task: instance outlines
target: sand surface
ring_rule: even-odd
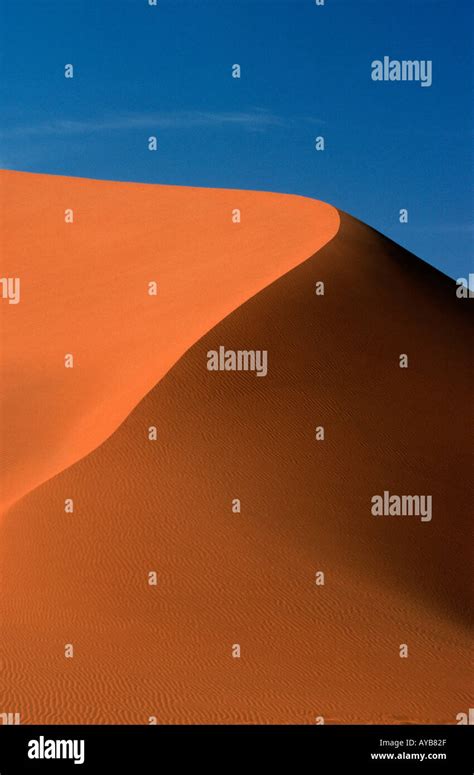
[[[328,204],[302,197],[262,193],[123,183],[4,171],[0,179],[2,226],[1,276],[21,278],[20,304],[0,304],[1,349],[0,424],[4,458],[0,491],[0,508],[12,505],[19,497],[90,452],[114,431],[131,410],[192,344],[241,303],[308,257],[334,236],[339,226],[338,212]],[[157,296],[149,296],[149,281],[158,283]],[[74,368],[65,368],[65,355],[74,355]],[[232,214],[236,208],[241,210],[241,223],[233,223]],[[72,209],[74,223],[65,223],[65,211]]]

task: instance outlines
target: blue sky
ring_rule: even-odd
[[[0,165],[5,168],[86,177],[186,185],[269,190],[301,194],[325,200],[363,220],[454,278],[474,272],[473,115],[473,3],[469,0],[329,0],[320,8],[311,0],[159,0],[156,8],[143,0],[0,0],[2,33]],[[425,89],[418,83],[372,82],[371,61],[387,55],[394,59],[433,60],[433,85]],[[316,152],[313,144],[317,134],[325,137],[326,151]],[[146,141],[151,134],[158,137],[158,151],[149,152]],[[399,224],[399,208],[409,209],[408,224]],[[64,65],[74,64],[74,79],[64,79]],[[234,63],[242,65],[241,79],[230,77]]]

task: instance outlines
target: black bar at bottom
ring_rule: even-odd
[[[456,775],[473,775],[474,769],[472,726],[341,726],[337,725],[293,726],[72,726],[12,726],[0,726],[0,775],[17,775],[21,773],[115,772],[149,773],[226,772],[239,770],[243,775],[257,767],[266,774],[275,763],[278,772],[299,773],[332,773],[344,768],[358,772],[375,771],[383,772],[452,773]]]

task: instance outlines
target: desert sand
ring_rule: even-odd
[[[340,223],[337,211],[329,205],[302,197],[274,194],[110,182],[16,172],[2,171],[0,181],[2,222],[1,276],[21,279],[21,302],[13,306],[3,300],[0,308],[2,337],[1,434],[5,458],[0,494],[0,508],[9,506],[25,493],[85,455],[110,435],[139,401],[193,343],[241,303],[305,259],[334,236]],[[150,281],[158,283],[156,296],[148,295]],[[74,355],[73,368],[65,368],[65,356]],[[233,210],[240,209],[240,223],[233,223]]]
[[[215,307],[197,327],[198,310],[182,321],[182,339],[172,340],[174,365],[160,380],[158,364],[143,363],[148,375],[129,376],[139,361],[117,363],[117,382],[103,377],[101,433],[92,438],[93,404],[82,403],[65,442],[58,474],[42,465],[60,434],[32,443],[29,464],[18,475],[16,492],[32,490],[8,509],[1,522],[3,703],[6,710],[21,712],[22,723],[148,723],[151,716],[159,723],[312,723],[322,716],[326,723],[451,723],[472,704],[469,670],[470,527],[468,517],[469,446],[466,410],[471,376],[468,307],[455,296],[455,283],[351,216],[314,205],[298,225],[294,220],[303,200],[288,197],[289,212],[280,233],[264,216],[248,244],[248,274],[252,266],[259,276],[250,290],[249,277],[228,305]],[[433,495],[433,519],[424,523],[417,517],[372,517],[371,496],[384,491]],[[208,372],[207,352],[221,347],[268,350],[268,375],[260,379],[252,372]],[[131,245],[139,236],[123,213],[123,225],[117,219],[108,266],[113,267],[115,246]],[[37,388],[24,362],[18,413]],[[209,235],[225,256],[230,199],[225,201],[223,230]],[[161,350],[152,338],[162,335],[157,325],[146,340],[150,352]],[[72,252],[78,264],[86,241],[85,233]],[[187,261],[193,261],[194,243],[183,238]],[[138,403],[110,436],[127,405]],[[152,188],[143,187],[152,220]],[[157,384],[140,400],[139,394],[153,377]],[[327,231],[319,235],[319,217],[327,214]],[[294,266],[284,267],[286,250],[291,246]],[[399,369],[399,354],[408,354],[409,368]],[[316,441],[315,427],[324,425],[325,441]],[[314,294],[317,281],[325,282],[325,296]],[[66,498],[74,499],[74,513],[63,511]],[[147,439],[150,425],[158,428],[157,441]],[[65,658],[65,644],[73,644],[74,658]],[[85,455],[80,439],[97,446]],[[325,585],[315,585],[315,573],[323,571]],[[157,586],[147,584],[150,571],[157,572]],[[400,644],[408,645],[408,658],[399,658]],[[150,273],[149,266],[137,282],[140,289]],[[240,659],[231,656],[234,645],[240,644]],[[203,315],[209,303],[207,295],[198,311]],[[194,344],[186,338],[191,319]],[[142,262],[142,243],[133,255]],[[330,241],[329,221],[338,233]],[[51,408],[50,423],[61,418]],[[231,508],[238,497],[240,514]],[[62,394],[62,414],[69,404]],[[220,195],[210,192],[214,207]]]

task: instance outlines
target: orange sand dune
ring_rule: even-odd
[[[337,211],[331,206],[302,197],[243,191],[215,190],[110,182],[14,172],[1,172],[2,243],[1,276],[21,278],[21,303],[12,306],[4,299],[0,305],[2,340],[1,439],[4,450],[0,505],[8,506],[22,495],[91,451],[116,429],[125,416],[196,340],[245,300],[308,257],[334,236],[340,223]],[[148,283],[158,282],[158,296],[148,295]],[[65,355],[74,355],[74,369],[65,369]],[[241,209],[241,223],[232,223],[233,209]],[[73,209],[74,223],[65,223],[65,210]]]
[[[470,371],[468,307],[455,297],[455,284],[374,231],[344,215],[337,236],[317,254],[251,298],[197,342],[145,398],[102,446],[25,497],[8,513],[1,527],[4,702],[8,710],[21,712],[23,722],[147,723],[152,715],[161,723],[312,723],[321,715],[327,723],[452,722],[471,705],[468,625],[470,543],[468,515],[469,451],[466,416]],[[432,494],[433,519],[372,517],[370,497],[387,489],[396,494]],[[222,345],[231,349],[268,349],[268,374],[208,372],[207,352]],[[74,514],[64,514],[64,498],[74,498]],[[158,425],[158,441],[147,440],[148,426]],[[409,369],[399,369],[399,353],[409,354]],[[325,281],[325,296],[315,296],[315,282]],[[325,427],[325,441],[315,441],[315,426]],[[325,572],[325,586],[315,586],[315,572]],[[157,571],[158,586],[148,586],[148,572]],[[74,658],[65,659],[64,644],[74,645]],[[234,498],[241,498],[241,514],[231,511]],[[231,657],[234,644],[241,644],[241,659]],[[408,645],[408,658],[399,658],[400,644]]]

